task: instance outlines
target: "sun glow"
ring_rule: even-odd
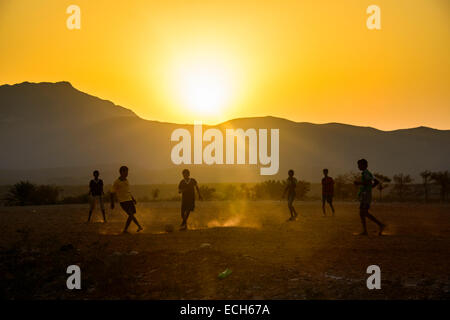
[[[220,116],[231,104],[236,92],[236,78],[233,73],[233,69],[230,64],[218,59],[214,59],[202,57],[192,59],[188,59],[178,64],[175,69],[174,79],[176,96],[176,102],[180,107],[197,116],[200,120],[205,117]]]

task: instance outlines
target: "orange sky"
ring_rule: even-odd
[[[318,123],[337,122],[374,127],[387,130],[424,125],[442,129],[450,129],[450,6],[448,0],[383,0],[302,1],[166,0],[162,1],[52,0],[0,0],[0,84],[28,81],[70,81],[76,88],[132,109],[143,118],[180,123],[201,120],[207,123],[215,123],[238,117],[273,115],[293,120]],[[381,9],[381,30],[367,30],[366,25],[366,7],[376,3]],[[66,26],[66,9],[71,3],[81,7],[81,30],[68,30]]]

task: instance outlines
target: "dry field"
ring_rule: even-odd
[[[100,223],[101,212],[94,212],[92,223],[86,225],[87,205],[25,207],[0,207],[0,298],[5,299],[441,299],[450,299],[450,209],[449,205],[375,204],[371,212],[389,225],[385,236],[376,236],[376,226],[369,222],[369,237],[355,236],[360,230],[358,203],[336,203],[336,217],[322,217],[319,202],[296,202],[296,208],[301,215],[296,222],[286,222],[289,213],[285,202],[271,201],[250,202],[199,202],[190,219],[191,230],[179,232],[179,202],[158,202],[138,204],[138,218],[146,229],[141,233],[135,233],[136,226],[132,225],[129,234],[120,234],[126,217],[117,206],[114,211],[108,210],[108,224]],[[73,264],[79,265],[82,273],[82,289],[70,291],[66,287],[66,267]],[[368,290],[366,286],[366,267],[373,264],[381,266],[382,290]],[[218,274],[228,268],[233,271],[226,279],[219,279]],[[167,233],[164,227],[169,224],[175,226],[175,232]]]

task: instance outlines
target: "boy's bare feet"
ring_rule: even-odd
[[[143,230],[143,228],[141,227],[139,227],[136,232],[139,232]]]
[[[379,234],[381,236],[386,227],[386,224],[382,224],[380,227]]]
[[[367,231],[364,231],[358,234],[360,236],[367,236],[368,235]]]

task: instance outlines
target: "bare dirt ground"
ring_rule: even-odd
[[[296,222],[285,222],[289,215],[285,202],[271,201],[251,202],[199,202],[189,221],[192,229],[185,232],[178,231],[179,219],[179,202],[158,202],[138,204],[138,218],[146,229],[141,233],[135,233],[136,227],[132,225],[130,234],[120,235],[126,216],[119,208],[108,210],[108,224],[100,223],[101,212],[95,211],[91,224],[86,224],[88,205],[77,205],[30,207],[0,207],[0,296],[4,299],[430,299],[450,299],[450,207],[445,205],[375,204],[371,212],[389,225],[385,236],[376,236],[376,226],[369,221],[369,237],[357,236],[360,226],[357,203],[336,203],[336,217],[322,217],[320,202],[296,202],[296,208],[301,215]],[[80,266],[82,274],[82,290],[66,290],[66,267],[73,264]],[[366,286],[366,267],[374,264],[381,267],[381,290],[368,290]],[[219,279],[218,274],[228,268],[233,271],[226,279]],[[175,232],[165,233],[166,224],[173,224]]]

